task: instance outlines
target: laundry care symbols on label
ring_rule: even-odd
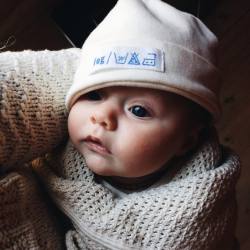
[[[143,69],[162,72],[164,71],[164,52],[158,49],[154,48],[146,48],[124,47],[113,47],[102,49],[96,52],[93,58],[93,64],[92,73],[99,71],[110,69],[117,69],[121,68],[126,69]]]

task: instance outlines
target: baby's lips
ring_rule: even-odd
[[[102,151],[110,154],[111,153],[110,151],[103,143],[99,138],[92,136],[87,136],[83,141],[90,144],[88,145],[93,148],[92,149],[96,150],[95,149],[98,151],[100,149]]]

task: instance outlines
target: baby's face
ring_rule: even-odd
[[[158,170],[172,158],[177,155],[184,153],[187,147],[187,138],[189,131],[189,112],[182,97],[169,93],[163,91],[143,88],[129,87],[107,87],[84,95],[75,103],[70,112],[68,120],[68,124],[69,134],[72,142],[80,153],[84,155],[87,164],[90,169],[97,174],[105,176],[138,177],[145,176]]]

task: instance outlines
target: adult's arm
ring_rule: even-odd
[[[0,53],[0,171],[2,172],[12,166],[29,161],[48,152],[60,143],[67,135],[67,116],[64,101],[66,93],[72,83],[75,71],[79,60],[80,50],[75,48],[55,51],[38,51],[6,52]]]

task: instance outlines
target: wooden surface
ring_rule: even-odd
[[[218,36],[220,43],[220,49],[219,53],[221,73],[223,77],[223,83],[221,95],[221,100],[223,108],[223,118],[217,125],[222,143],[230,146],[240,155],[242,163],[242,173],[237,188],[237,195],[239,214],[237,229],[237,237],[240,243],[241,250],[250,250],[250,151],[250,55],[250,0],[219,0],[216,9],[205,21],[212,31]],[[59,49],[72,47],[72,45],[49,17],[45,15],[42,15],[31,23],[31,24],[26,26],[24,30],[16,35],[16,43],[8,50],[15,50],[32,49],[36,50],[43,49]],[[11,35],[10,32],[7,36]]]
[[[238,214],[237,234],[240,244],[241,250],[250,250],[250,0],[220,0],[215,12],[207,19],[207,24],[215,33],[218,37],[220,42],[219,58],[221,73],[223,78],[223,82],[221,94],[221,98],[223,110],[223,119],[217,124],[221,140],[224,144],[228,145],[236,151],[240,156],[242,164],[242,171],[240,179],[237,186]]]

